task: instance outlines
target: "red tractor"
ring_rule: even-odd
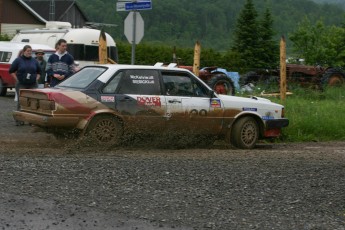
[[[296,64],[286,64],[286,71],[287,83],[297,84],[304,87],[309,87],[321,89],[325,86],[330,86],[343,85],[345,82],[345,73],[342,69],[338,68],[328,67],[330,68],[324,68],[320,66],[312,66]],[[259,81],[267,83],[275,83],[279,81],[280,77],[280,69],[262,69],[260,70],[250,71],[244,75],[244,84],[255,83],[259,82]]]

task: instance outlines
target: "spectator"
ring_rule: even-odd
[[[17,110],[21,109],[20,108],[19,99],[20,94],[19,93],[20,89],[31,89],[39,87],[37,83],[40,78],[41,71],[41,67],[36,59],[32,58],[32,49],[30,45],[24,45],[22,55],[15,59],[10,68],[9,72],[16,82],[15,89],[18,97],[17,102]],[[23,122],[16,121],[16,125],[23,125]]]
[[[62,81],[66,79],[71,76],[74,72],[74,58],[67,51],[67,44],[66,40],[62,39],[59,39],[56,45],[56,47],[57,51],[49,57],[46,70],[48,76],[47,80],[51,87],[53,87]]]
[[[36,59],[40,65],[41,69],[41,73],[40,78],[38,82],[38,84],[39,88],[43,88],[44,85],[47,80],[46,79],[46,68],[47,62],[44,58],[44,54],[45,54],[43,50],[40,49],[35,52],[36,58]]]

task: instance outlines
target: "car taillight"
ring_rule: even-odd
[[[281,117],[284,118],[285,116],[285,110],[286,109],[282,108]]]
[[[44,110],[55,110],[55,101],[45,101],[41,100],[40,103],[40,108]]]

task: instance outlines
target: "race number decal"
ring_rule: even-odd
[[[195,116],[199,115],[200,116],[207,116],[207,111],[204,109],[199,110],[195,109],[194,109],[192,110],[191,110],[189,114],[191,115],[189,116]]]

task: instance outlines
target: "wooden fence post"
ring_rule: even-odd
[[[194,52],[194,58],[193,69],[193,73],[197,76],[199,76],[200,63],[201,49],[200,43],[198,40],[195,45]]]
[[[286,90],[287,86],[286,81],[286,44],[285,37],[283,36],[281,37],[280,46],[280,96],[282,101],[285,101],[286,97]]]

